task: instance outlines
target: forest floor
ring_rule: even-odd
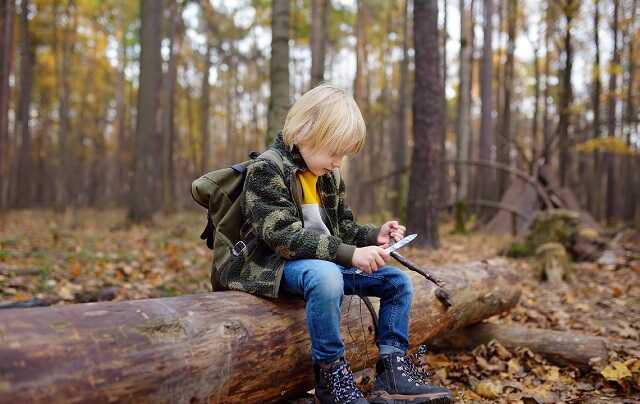
[[[0,308],[14,302],[40,299],[51,304],[66,304],[100,300],[124,300],[190,294],[209,291],[210,252],[199,238],[203,225],[203,213],[194,211],[156,217],[152,226],[125,226],[123,211],[82,210],[60,214],[44,211],[19,211],[0,215]],[[582,372],[572,367],[558,367],[550,364],[539,355],[525,349],[510,352],[495,341],[468,352],[429,352],[424,358],[427,368],[433,372],[432,383],[446,386],[454,392],[457,402],[571,403],[640,402],[640,359],[623,355],[595,365],[590,372]],[[508,313],[493,317],[490,321],[503,324],[518,323],[531,327],[578,332],[582,334],[640,340],[640,261],[634,261],[628,266],[611,270],[594,263],[574,263],[576,279],[567,290],[552,289],[535,279],[532,259],[510,260],[523,277],[521,302]],[[469,235],[453,235],[449,224],[441,228],[442,249],[426,253],[406,248],[406,256],[422,265],[453,264],[495,256],[510,239],[476,232]]]

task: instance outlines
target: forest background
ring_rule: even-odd
[[[425,2],[426,17],[416,17],[412,1],[349,1],[307,0],[281,1],[177,1],[11,0],[2,2],[0,88],[0,208],[21,208],[77,209],[81,207],[127,207],[130,219],[143,220],[153,213],[195,207],[188,192],[191,181],[207,171],[245,160],[251,150],[264,150],[280,127],[288,106],[311,86],[326,79],[352,92],[369,124],[365,150],[345,168],[352,204],[358,214],[394,215],[410,220],[428,209],[442,210],[457,201],[500,201],[511,180],[508,174],[451,162],[456,159],[492,161],[533,173],[543,160],[550,163],[561,185],[571,188],[583,206],[600,221],[638,223],[639,159],[637,50],[640,39],[636,0],[489,1]],[[415,67],[421,51],[428,60],[425,67]],[[413,85],[422,71],[425,84]]]

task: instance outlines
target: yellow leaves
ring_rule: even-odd
[[[607,380],[619,382],[624,379],[631,376],[631,372],[628,368],[625,363],[619,362],[617,361],[612,364],[604,369],[600,372]]]
[[[613,74],[618,75],[623,73],[623,66],[620,64],[613,63],[608,66],[608,74]]]
[[[80,263],[76,260],[73,260],[70,265],[69,268],[69,274],[74,278],[76,278],[80,276],[82,272],[82,267]]]
[[[590,139],[575,146],[575,151],[586,153],[590,153],[595,151],[606,152],[619,155],[633,155],[639,153],[633,150],[625,143],[620,139],[616,137],[601,137],[603,138]]]
[[[484,398],[489,399],[497,399],[502,392],[502,386],[498,382],[490,381],[481,381],[475,386],[474,391],[479,395]]]

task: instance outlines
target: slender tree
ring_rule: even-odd
[[[436,1],[414,0],[414,8],[415,80],[413,99],[413,124],[414,142],[409,189],[407,219],[408,226],[418,233],[425,236],[417,240],[419,246],[437,248],[440,244],[438,228],[438,212],[437,205],[439,198],[440,162],[442,150],[440,140],[444,130],[443,92],[439,51],[432,51],[438,48],[438,10]]]
[[[561,82],[562,88],[559,103],[559,115],[558,133],[560,150],[559,165],[560,184],[567,187],[570,183],[570,176],[572,172],[573,162],[572,154],[570,150],[574,143],[572,133],[570,130],[571,124],[571,108],[573,97],[573,91],[571,82],[574,58],[573,49],[573,40],[572,31],[575,17],[578,11],[579,6],[579,2],[572,0],[565,0],[561,5],[565,20],[564,41],[563,39],[565,56]]]
[[[28,206],[31,202],[33,163],[31,145],[30,112],[31,104],[31,96],[33,80],[33,69],[35,58],[35,48],[36,44],[32,40],[29,28],[29,0],[21,1],[20,26],[20,91],[18,99],[17,112],[17,118],[15,124],[15,132],[16,136],[20,136],[20,148],[18,154],[15,189],[17,190],[13,196],[13,206],[21,208]]]
[[[399,68],[399,79],[398,100],[396,108],[396,123],[397,133],[392,143],[392,150],[394,171],[401,172],[404,168],[407,161],[406,153],[407,133],[406,125],[407,121],[407,98],[409,97],[407,89],[409,57],[408,50],[409,32],[408,9],[409,0],[404,0],[403,4],[402,21],[402,48],[403,54]],[[396,175],[394,179],[393,187],[394,191],[392,199],[392,210],[395,216],[399,218],[403,215],[404,198],[406,187],[405,175]]]
[[[506,165],[510,165],[510,156],[512,137],[511,119],[512,113],[512,96],[514,84],[514,63],[515,45],[517,14],[517,0],[508,0],[506,5],[507,9],[507,25],[508,37],[506,57],[506,63],[504,67],[503,88],[504,93],[503,98],[502,127],[500,131],[500,136],[497,142],[497,161]],[[498,198],[501,198],[508,186],[508,174],[500,170],[497,175],[497,184]]]
[[[154,209],[152,202],[153,185],[154,157],[153,139],[157,138],[157,117],[159,106],[159,100],[158,85],[161,79],[161,35],[157,34],[161,32],[162,10],[162,2],[153,0],[141,0],[141,26],[140,30],[141,44],[140,69],[140,87],[138,97],[138,108],[135,144],[133,181],[130,193],[128,218],[133,221],[146,221],[150,219]]]
[[[492,97],[492,32],[493,0],[484,0],[483,15],[484,16],[482,61],[480,78],[481,108],[481,123],[479,145],[479,159],[483,161],[491,161],[491,150],[493,143],[493,138],[492,134],[493,128],[492,110],[493,106]],[[486,169],[478,169],[479,176],[477,182],[481,199],[489,200],[494,199],[492,189],[493,189],[492,172]]]
[[[532,121],[532,132],[531,136],[532,140],[532,163],[529,169],[533,170],[535,163],[540,156],[543,145],[539,135],[539,121],[540,99],[541,78],[540,67],[540,50],[542,39],[541,31],[539,29],[534,47],[534,74],[535,78],[534,93],[534,111]]]
[[[551,61],[552,54],[551,49],[551,41],[553,30],[553,16],[550,3],[547,3],[545,10],[545,26],[544,45],[545,49],[544,72],[544,78],[543,111],[543,141],[542,156],[547,164],[551,164],[551,157],[550,144],[551,140],[550,117],[550,99],[551,94],[550,90]]]
[[[117,74],[116,95],[116,112],[117,154],[115,163],[117,167],[117,172],[116,176],[119,187],[117,195],[117,199],[119,203],[126,203],[126,198],[128,187],[128,175],[130,163],[130,153],[128,145],[128,133],[126,96],[127,84],[126,71],[128,63],[127,52],[127,30],[128,23],[126,19],[124,9],[118,8],[116,19],[117,26],[118,60],[119,69]]]
[[[627,147],[632,148],[632,137],[634,133],[637,135],[638,119],[634,97],[638,97],[635,93],[636,63],[634,46],[636,33],[638,28],[637,13],[637,0],[633,0],[630,19],[630,23],[628,29],[628,70],[626,110],[625,125],[627,129],[626,138]],[[626,154],[624,171],[626,178],[626,183],[625,188],[630,190],[630,194],[626,199],[624,219],[632,223],[637,207],[637,203],[640,192],[633,185],[633,177],[632,170],[633,156]]]
[[[164,80],[163,122],[162,123],[163,141],[162,166],[162,184],[163,206],[166,211],[171,211],[175,209],[175,179],[173,163],[174,157],[175,133],[175,92],[177,77],[177,49],[179,45],[181,33],[181,20],[182,4],[175,0],[169,0],[167,4],[169,13],[168,24],[168,33],[169,51],[166,74]]]
[[[456,155],[457,159],[467,159],[469,154],[470,140],[470,112],[469,108],[470,96],[470,62],[471,54],[470,37],[471,33],[470,18],[469,14],[466,9],[465,0],[459,0],[460,18],[460,45],[459,68],[459,87],[456,126],[457,140]],[[456,165],[456,200],[460,201],[466,199],[468,194],[469,180],[469,173],[468,166],[464,165]]]
[[[7,196],[9,180],[8,170],[9,168],[8,161],[9,155],[8,151],[9,107],[10,92],[9,79],[12,69],[14,54],[14,30],[15,8],[15,0],[6,0],[1,2],[0,7],[0,97],[0,209],[4,209],[7,205]]]
[[[608,137],[615,138],[616,132],[617,85],[618,70],[620,65],[619,36],[619,0],[613,0],[614,8],[613,18],[611,26],[613,39],[612,55],[609,70],[609,85],[607,97],[608,101],[608,110],[607,121]],[[617,216],[616,203],[616,180],[614,155],[611,153],[606,153],[607,175],[606,200],[606,217],[609,222]]]
[[[592,139],[597,139],[600,137],[601,123],[601,97],[602,89],[601,76],[600,47],[600,38],[599,34],[600,18],[600,0],[594,0],[594,49],[595,55],[592,70],[592,98],[591,103],[593,114],[592,135]],[[598,151],[594,149],[593,156],[593,171],[591,177],[588,201],[588,206],[591,211],[595,213],[596,217],[601,218],[601,192],[599,192],[600,187],[601,169],[601,157]]]
[[[282,128],[289,104],[289,24],[290,4],[290,0],[273,0],[272,5],[272,18],[271,22],[272,36],[271,56],[270,65],[270,79],[271,93],[269,102],[268,117],[268,131],[267,144],[271,143]]]
[[[312,0],[311,5],[311,87],[314,87],[324,80],[326,39],[327,33],[328,14],[331,6],[329,0]]]

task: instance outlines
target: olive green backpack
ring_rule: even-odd
[[[271,160],[279,167],[280,171],[284,172],[282,156],[275,150],[268,150],[261,154],[254,152],[250,153],[250,160],[235,164],[229,167],[209,172],[192,182],[191,193],[194,200],[200,205],[207,209],[207,225],[199,238],[206,240],[207,246],[212,249],[214,259],[211,270],[211,284],[214,291],[227,289],[220,281],[219,274],[216,268],[220,268],[233,255],[238,256],[247,245],[240,238],[240,230],[243,223],[239,197],[243,191],[247,168],[260,158]]]

